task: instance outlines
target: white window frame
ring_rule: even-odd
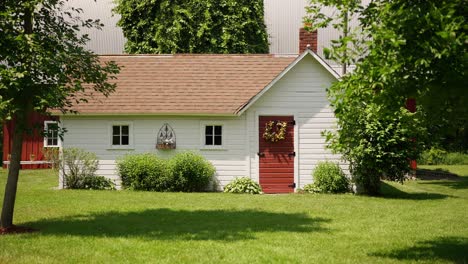
[[[134,137],[133,126],[133,122],[127,121],[117,121],[115,122],[110,122],[108,126],[108,149],[133,150],[134,148]],[[113,126],[128,126],[129,128],[129,144],[127,145],[113,145]]]
[[[46,121],[44,121],[44,131],[43,146],[46,147],[57,147],[57,148],[61,147],[61,140],[59,134],[60,129],[60,125],[58,121],[48,120]],[[49,124],[57,124],[58,128],[57,133],[57,145],[49,145],[48,142],[48,130]]]
[[[200,149],[205,150],[225,150],[226,138],[226,126],[223,122],[215,121],[201,121],[200,124]],[[206,136],[205,131],[206,133],[206,126],[221,126],[222,130],[221,135],[221,145],[205,145]]]

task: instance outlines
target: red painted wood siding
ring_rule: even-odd
[[[42,149],[43,151],[43,137],[42,132],[44,128],[44,120],[56,120],[56,118],[33,113],[28,119],[30,128],[32,133],[26,133],[23,140],[21,161],[31,161],[31,154],[35,154],[35,160],[39,161],[44,159]],[[13,138],[12,137],[15,125],[13,121],[6,121],[3,127],[3,161],[8,161],[8,156],[11,152],[12,142]],[[49,166],[46,164],[39,164],[35,165],[22,165],[21,168],[24,169],[31,169],[46,168]],[[6,164],[2,166],[6,169]]]
[[[294,182],[294,156],[289,154],[294,152],[294,125],[291,124],[294,120],[293,116],[259,116],[259,152],[264,154],[259,156],[259,175],[260,184],[265,193],[287,193],[294,192],[294,187],[291,186]],[[270,121],[284,121],[289,123],[287,127],[285,139],[277,142],[271,142],[263,140],[263,134],[265,130],[266,123]]]
[[[416,111],[416,99],[412,98],[410,98],[406,100],[406,109],[408,109],[411,113],[415,113]]]

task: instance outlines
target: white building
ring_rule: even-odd
[[[152,152],[164,156],[171,156],[177,151],[198,151],[216,167],[216,177],[221,188],[235,178],[246,176],[260,183],[266,193],[290,192],[312,181],[311,172],[318,161],[339,160],[325,148],[325,140],[321,135],[321,131],[334,128],[335,119],[326,96],[326,88],[339,77],[322,59],[310,50],[306,50],[299,56],[249,55],[136,55],[102,56],[102,61],[113,60],[123,67],[116,81],[117,90],[107,98],[103,96],[95,96],[86,104],[81,104],[74,107],[81,114],[60,116],[61,125],[67,129],[62,147],[79,147],[97,154],[100,160],[100,167],[97,173],[113,179],[119,185],[120,181],[116,168],[116,160],[128,153]],[[285,125],[284,139],[272,143],[263,136],[269,121],[273,121],[274,126],[279,123]],[[157,143],[164,141],[159,130],[167,127],[173,129],[175,149],[167,149]]]

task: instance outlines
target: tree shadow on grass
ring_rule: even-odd
[[[443,194],[437,193],[426,193],[428,192],[420,193],[407,193],[398,189],[391,185],[385,182],[381,182],[381,193],[383,198],[399,199],[410,200],[429,200],[444,199],[449,197],[451,196]]]
[[[437,185],[448,187],[454,189],[468,189],[468,180],[466,180],[462,179],[464,180],[454,181],[434,181],[424,182],[420,182],[420,184]]]
[[[164,209],[153,209],[135,212],[107,212],[73,216],[56,219],[46,219],[23,224],[39,229],[41,235],[62,235],[108,237],[136,237],[153,240],[219,240],[230,241],[254,239],[257,232],[310,232],[327,231],[321,225],[330,221],[329,219],[319,218],[312,218],[305,214],[298,214],[279,213],[251,210],[199,210],[195,211]]]
[[[379,252],[370,254],[371,256],[391,258],[401,260],[419,261],[423,260],[430,261],[449,261],[455,263],[468,263],[468,238],[460,237],[443,237],[431,240],[417,242],[415,246],[407,248],[397,249],[386,252]]]

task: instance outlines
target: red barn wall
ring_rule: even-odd
[[[42,153],[43,145],[43,137],[42,132],[44,129],[44,120],[55,120],[58,118],[43,115],[36,113],[32,113],[28,119],[29,123],[29,127],[32,128],[32,133],[25,133],[23,142],[22,149],[21,161],[31,161],[31,154],[34,154],[35,156],[34,160],[39,161],[44,160],[43,151]],[[13,134],[15,124],[13,119],[4,123],[3,130],[3,161],[9,161],[8,156],[11,152],[13,140],[12,136]],[[46,164],[35,164],[33,165],[21,165],[21,169],[33,169],[46,168],[49,166]],[[3,168],[8,167],[4,163]]]

